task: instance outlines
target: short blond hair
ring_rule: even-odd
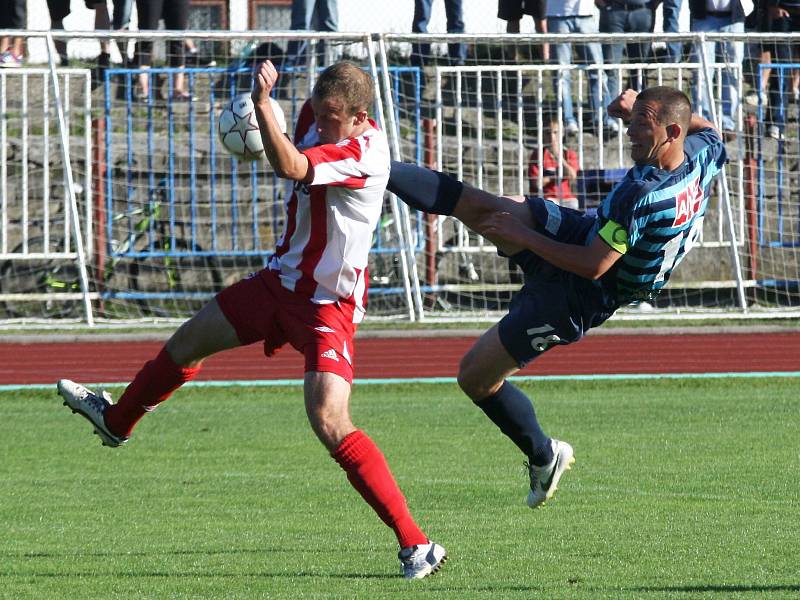
[[[344,103],[346,112],[352,116],[361,111],[368,111],[374,101],[374,86],[372,77],[352,61],[340,61],[326,68],[320,75],[313,89],[313,96],[322,100],[333,98],[341,99]]]

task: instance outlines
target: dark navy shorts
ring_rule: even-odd
[[[598,326],[613,314],[616,307],[599,285],[589,280],[555,267],[532,252],[525,250],[511,257],[522,269],[525,275],[525,285],[513,297],[507,315],[499,322],[499,333],[502,344],[521,368],[554,346],[572,343],[581,339],[588,329]],[[596,220],[577,211],[559,206],[540,198],[528,198],[528,204],[534,216],[537,231],[557,241],[583,245]]]

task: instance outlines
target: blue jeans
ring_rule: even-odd
[[[737,76],[738,72],[731,69],[722,69],[722,96],[721,127],[725,130],[736,131],[736,117],[739,105],[739,80]],[[706,56],[709,63],[716,62],[724,62],[731,63],[737,67],[741,66],[744,54],[744,42],[715,42],[704,43]],[[744,22],[730,23],[730,17],[717,17],[709,16],[703,19],[691,21],[691,32],[713,32],[740,33],[744,32]],[[693,102],[697,113],[707,119],[712,120],[709,97],[705,83],[701,83],[700,78],[696,75],[694,79],[694,86]],[[699,48],[695,48],[693,54],[693,61],[698,63],[702,61]],[[716,95],[716,85],[712,82],[712,93]]]
[[[773,69],[770,82],[769,101],[765,117],[765,125],[776,125],[784,127],[788,109],[787,104],[786,89],[791,78],[791,71],[783,67],[779,69]],[[800,15],[794,15],[787,17],[783,17],[770,22],[770,32],[787,33],[800,31]],[[789,44],[779,43],[774,45],[772,63],[793,63],[792,48]]]
[[[338,31],[338,9],[337,0],[292,0],[290,30],[296,30],[334,32]],[[300,56],[305,53],[308,42],[293,41],[288,43],[287,58],[290,65],[303,62]]]
[[[680,32],[679,21],[679,16],[683,0],[663,0],[662,8],[663,18],[663,31],[666,33],[675,33]],[[667,46],[669,61],[674,63],[681,62],[683,42],[669,42]]]
[[[598,33],[593,16],[548,16],[548,33],[580,33],[585,34]],[[591,112],[596,123],[599,111],[603,111],[606,104],[610,101],[603,78],[598,76],[597,70],[592,69],[588,72]],[[561,95],[562,101],[563,118],[565,123],[578,123],[574,111],[571,89],[572,70],[564,69],[556,74]],[[576,48],[580,63],[587,64],[603,64],[603,58],[600,44],[596,42],[584,44],[577,44]],[[571,43],[555,44],[555,62],[560,65],[573,65],[573,49]]]
[[[464,33],[464,28],[462,0],[444,0],[445,5],[447,33]],[[433,0],[414,0],[415,7],[412,25],[412,33],[428,33],[427,27],[430,20]],[[467,49],[465,44],[460,43],[456,44],[448,44],[448,54],[453,65],[464,65],[467,57]],[[414,66],[421,66],[426,58],[430,55],[430,44],[413,44],[411,61]]]
[[[630,10],[608,6],[600,10],[600,32],[605,33],[623,34],[628,33],[648,33],[652,30],[653,16],[653,11],[647,6]],[[648,53],[647,44],[636,42],[627,44],[626,53],[628,62],[640,63],[645,61]],[[604,44],[605,63],[618,64],[622,63],[624,44]],[[608,73],[608,91],[614,98],[623,90],[620,85],[617,69],[611,69]],[[630,87],[637,90],[643,89],[645,83],[637,77],[630,82]]]

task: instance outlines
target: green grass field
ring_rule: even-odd
[[[353,417],[382,447],[422,529],[447,548],[451,559],[439,574],[417,583],[400,579],[394,537],[353,490],[307,426],[299,388],[187,388],[142,422],[129,446],[115,451],[102,447],[87,422],[62,407],[54,392],[1,393],[0,433],[0,599],[155,598],[525,598],[800,598],[800,506],[798,417],[800,406],[797,381],[788,379],[660,380],[655,388],[641,381],[525,383],[547,432],[572,442],[578,460],[553,501],[535,512],[525,507],[526,478],[521,455],[453,385],[357,386],[354,392]]]

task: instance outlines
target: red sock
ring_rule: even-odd
[[[165,348],[162,349],[156,358],[146,363],[126,389],[116,404],[112,405],[104,414],[106,424],[113,433],[127,437],[144,414],[155,409],[158,404],[169,398],[176,389],[196,376],[200,368],[183,368],[176,364],[169,355]]]
[[[394,530],[401,548],[428,543],[428,539],[416,524],[407,507],[406,501],[393,477],[383,454],[370,438],[360,429],[345,437],[332,456],[347,473],[348,480],[387,525]]]

